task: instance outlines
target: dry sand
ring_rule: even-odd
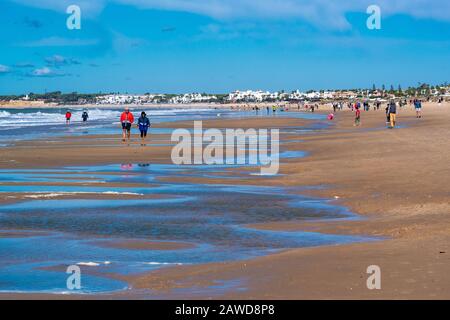
[[[151,289],[170,294],[171,289],[212,285],[218,280],[240,280],[247,290],[229,292],[213,298],[245,299],[450,299],[450,105],[440,106],[425,105],[423,119],[416,119],[412,109],[400,110],[398,122],[406,127],[390,130],[384,128],[384,111],[362,112],[362,127],[353,127],[353,114],[347,111],[337,113],[334,125],[321,133],[301,136],[302,142],[294,142],[287,147],[291,150],[305,150],[311,154],[306,158],[289,160],[281,165],[282,176],[259,180],[261,184],[288,186],[327,185],[327,189],[307,191],[313,195],[333,198],[364,218],[356,221],[336,222],[299,222],[259,224],[253,227],[268,229],[320,231],[325,233],[362,234],[385,237],[383,241],[324,247],[296,249],[245,261],[175,267],[126,278],[134,289]],[[146,149],[131,146],[127,155],[120,148],[104,146],[101,153],[88,153],[90,146],[72,146],[67,142],[58,146],[47,146],[42,142],[29,142],[32,146],[40,145],[31,151],[25,147],[2,148],[0,152],[1,167],[45,167],[72,164],[116,163],[121,161],[138,162],[144,159],[148,162],[168,161],[171,147],[150,147]],[[366,286],[366,268],[371,265],[379,265],[382,273],[382,290],[368,290]],[[252,125],[259,127],[273,126],[273,122],[263,119],[254,119]],[[142,297],[132,290],[126,294],[112,295],[105,298],[125,298]],[[247,120],[226,120],[223,126],[244,126]],[[190,295],[186,289],[183,298],[211,298],[207,296]],[[14,298],[19,296],[0,295],[1,298]],[[48,298],[48,296],[37,295],[30,298]]]

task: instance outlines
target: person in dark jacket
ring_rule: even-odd
[[[87,121],[89,117],[87,111],[84,111],[82,114],[82,121],[85,122]]]
[[[388,110],[390,122],[390,128],[394,128],[396,124],[396,104],[394,100],[391,100]]]
[[[147,117],[145,112],[143,112],[142,111],[141,116],[138,120],[138,125],[140,132],[141,142],[141,146],[145,146],[145,141],[149,127],[151,126],[149,118]]]

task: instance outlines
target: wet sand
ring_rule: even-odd
[[[290,150],[303,150],[309,152],[309,157],[282,162],[280,171],[283,175],[258,180],[260,185],[301,186],[328,186],[323,189],[300,192],[333,199],[365,218],[357,221],[266,223],[251,226],[268,230],[304,230],[338,234],[364,234],[385,237],[384,241],[325,247],[296,249],[244,261],[172,267],[144,274],[125,277],[134,290],[120,294],[101,296],[95,298],[142,298],[138,289],[152,289],[169,296],[173,289],[186,288],[181,298],[211,298],[188,292],[191,287],[207,287],[219,280],[240,280],[246,290],[230,290],[213,298],[240,299],[430,299],[450,299],[450,274],[447,269],[450,264],[450,159],[450,105],[438,106],[425,105],[423,119],[416,119],[412,107],[399,111],[398,120],[402,128],[389,130],[384,127],[384,111],[362,112],[362,127],[353,127],[353,115],[347,111],[337,113],[333,126],[319,133],[291,137],[303,140],[286,145]],[[169,161],[170,147],[153,147],[123,146],[127,153],[115,147],[103,147],[101,153],[90,153],[90,146],[76,147],[68,142],[56,147],[41,146],[32,152],[26,148],[2,148],[0,154],[1,168],[28,167],[52,167],[57,166],[124,162],[154,162]],[[382,274],[382,290],[368,290],[366,286],[366,268],[371,265],[380,265]],[[257,127],[268,127],[274,123],[266,119],[254,119],[251,124]],[[227,120],[224,126],[246,127],[247,120]],[[206,183],[218,180],[203,178],[195,181]],[[0,294],[0,298],[12,298],[21,296]],[[26,295],[31,298],[49,298],[44,295]],[[243,179],[235,182],[243,184],[249,182]],[[34,146],[42,142],[26,142]],[[301,126],[304,120],[298,120]]]
[[[18,238],[33,237],[37,235],[46,235],[49,233],[36,231],[31,232],[17,231],[0,231],[0,238]]]

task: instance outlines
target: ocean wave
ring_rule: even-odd
[[[3,127],[10,128],[51,125],[65,123],[65,108],[58,108],[58,110],[50,111],[45,111],[25,112],[22,110],[16,111],[0,111],[0,128]],[[100,109],[88,109],[89,121],[113,121],[114,124],[118,123],[122,110],[118,109]],[[206,111],[210,109],[175,109],[153,110],[147,110],[143,108],[147,113],[149,117],[170,116],[174,116],[185,113],[192,113]],[[81,109],[70,109],[72,116],[71,120],[75,123],[82,123],[81,115],[85,109],[79,108]],[[140,111],[136,110],[132,110],[136,118],[140,115]]]
[[[0,111],[0,127],[14,127],[37,126],[56,124],[63,124],[65,121],[65,110],[60,112],[57,111],[53,112],[43,112],[39,111],[35,112],[21,112],[11,113],[7,111]],[[88,111],[90,120],[101,120],[116,119],[120,117],[120,111],[114,110],[107,110],[93,109]],[[81,117],[83,110],[78,111],[72,111],[72,122],[83,122]]]

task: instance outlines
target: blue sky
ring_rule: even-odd
[[[125,92],[134,93],[157,92],[200,92],[221,93],[239,89],[288,90],[301,89],[354,88],[386,85],[403,86],[415,85],[419,82],[442,83],[449,81],[450,31],[450,2],[446,0],[347,0],[335,1],[315,0],[71,0],[1,0],[0,8],[0,94],[14,94],[60,90],[64,92]],[[78,4],[82,11],[82,30],[68,30],[66,9],[69,4]],[[369,30],[366,26],[368,4],[379,4],[382,15],[382,30]]]

